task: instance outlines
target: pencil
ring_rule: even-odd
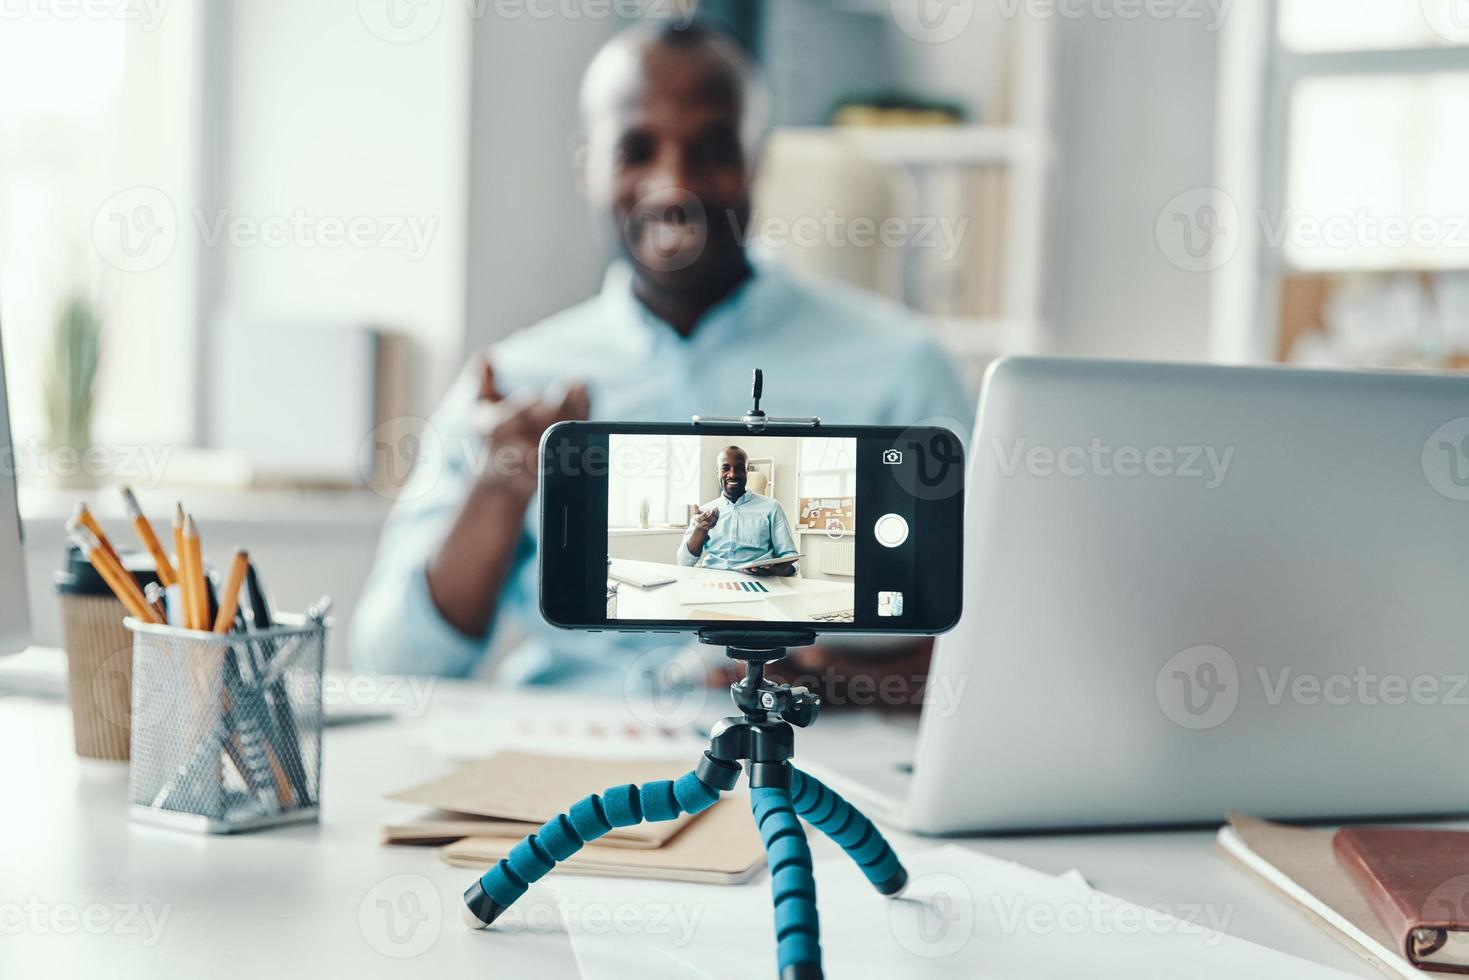
[[[192,628],[192,612],[193,606],[192,591],[193,577],[188,564],[188,550],[184,543],[183,534],[185,516],[181,502],[177,502],[172,523],[172,534],[179,577],[179,584],[181,604],[179,619],[184,628]]]
[[[206,630],[209,624],[208,599],[204,578],[202,550],[197,526],[192,515],[186,515],[184,520],[183,537],[184,548],[187,554],[190,595],[190,629]]]
[[[120,556],[101,527],[99,523],[84,503],[78,503],[73,517],[94,536],[103,550],[120,565],[122,564]]]
[[[213,632],[218,633],[228,633],[233,626],[238,607],[239,593],[244,583],[247,569],[249,565],[248,553],[242,549],[237,549],[233,555],[224,590],[220,598],[220,607],[214,623]]]
[[[165,588],[173,584],[176,579],[175,571],[151,524],[144,514],[131,488],[124,486],[120,488],[126,509],[138,537],[153,559],[160,584]]]
[[[162,620],[149,605],[137,583],[112,556],[108,555],[94,534],[74,517],[67,525],[67,530],[73,541],[83,552],[114,594],[134,618],[144,622],[161,624]]]

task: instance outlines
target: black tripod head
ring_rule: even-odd
[[[808,646],[815,642],[815,632],[802,630],[772,631],[707,629],[698,631],[699,642],[725,647],[726,656],[746,664],[746,677],[731,685],[732,700],[748,721],[761,722],[772,719],[803,728],[815,722],[820,707],[820,695],[803,688],[767,680],[764,676],[765,665],[782,659],[790,647]]]

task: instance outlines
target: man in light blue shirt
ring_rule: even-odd
[[[717,460],[721,496],[699,508],[676,551],[676,560],[683,566],[699,565],[719,569],[734,569],[758,560],[783,558],[799,553],[784,511],[776,500],[748,491],[748,454],[735,445],[721,450]],[[747,570],[754,574],[788,576],[796,574],[797,562],[755,566]]]
[[[696,414],[744,414],[751,368],[764,369],[767,402],[782,415],[813,416],[844,424],[941,424],[967,435],[975,410],[953,367],[913,315],[866,292],[802,280],[749,256],[743,244],[762,121],[748,60],[728,41],[697,29],[674,32],[636,28],[617,37],[595,57],[583,83],[584,144],[578,151],[586,194],[615,255],[599,295],[505,339],[474,361],[429,422],[416,468],[384,528],[375,564],[354,618],[350,648],[356,667],[379,672],[465,676],[475,672],[496,640],[519,639],[497,668],[497,678],[510,683],[549,683],[621,691],[630,665],[649,651],[676,653],[681,641],[635,634],[565,632],[548,626],[538,612],[533,464],[541,432],[563,418],[681,422]]]

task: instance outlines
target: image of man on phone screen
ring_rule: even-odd
[[[720,496],[698,508],[676,552],[679,565],[743,570],[758,575],[790,576],[796,574],[796,561],[750,566],[751,561],[774,560],[796,555],[798,551],[785,513],[776,499],[748,491],[748,454],[734,445],[723,448],[717,459]]]

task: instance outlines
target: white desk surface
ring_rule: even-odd
[[[853,583],[849,580],[810,579],[801,577],[756,576],[736,571],[629,559],[614,559],[614,567],[625,566],[647,575],[655,575],[676,579],[673,583],[645,589],[629,583],[618,583],[618,617],[629,619],[674,620],[705,618],[711,612],[725,618],[765,621],[808,621],[820,615],[852,609],[854,600]],[[711,589],[706,600],[695,603],[683,602],[683,590],[687,582],[742,582],[759,584],[772,591],[768,597],[753,601],[719,601],[722,593]]]
[[[476,932],[460,924],[458,902],[475,872],[447,867],[430,849],[379,846],[378,825],[385,815],[404,811],[381,795],[453,766],[421,746],[424,734],[436,719],[466,722],[492,716],[499,694],[442,681],[420,717],[327,730],[321,823],[230,837],[205,837],[128,822],[125,764],[77,761],[72,752],[69,714],[64,703],[0,697],[0,782],[5,803],[0,835],[0,977],[211,977],[497,977],[557,980],[579,976],[568,936],[553,928]],[[1377,975],[1286,903],[1212,850],[1213,832],[1191,831],[966,840],[965,845],[1054,874],[1076,867],[1097,887],[1143,905],[1160,903],[1174,909],[1205,906],[1230,917],[1226,932],[1365,977]],[[798,758],[829,761],[853,753],[881,722],[871,717],[829,712],[814,728],[799,733]],[[381,928],[359,924],[360,908],[370,923],[383,921],[379,900],[403,902],[403,882],[420,890],[410,958],[388,956]],[[158,941],[147,947],[140,914],[126,911],[140,904],[165,917]],[[933,846],[935,841],[888,832],[899,852]],[[840,852],[812,831],[812,847],[818,860]],[[540,885],[523,899],[551,907]]]

